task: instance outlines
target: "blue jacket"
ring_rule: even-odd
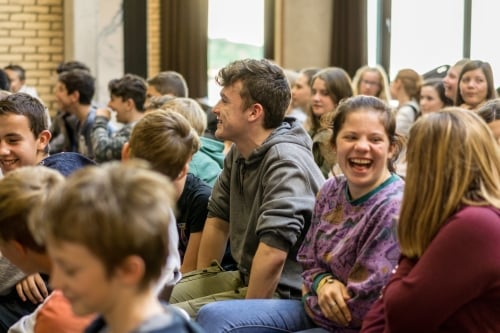
[[[54,169],[58,171],[66,177],[76,170],[89,165],[95,165],[96,162],[78,153],[72,152],[64,152],[51,155],[42,160],[39,164]]]

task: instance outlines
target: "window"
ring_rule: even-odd
[[[471,17],[471,43],[470,58],[489,62],[493,70],[494,80],[497,87],[500,82],[500,59],[499,55],[500,51],[500,47],[497,41],[498,27],[498,14],[500,10],[500,1],[484,0],[472,0]]]
[[[471,27],[471,41],[470,50],[465,54],[470,54],[470,59],[477,59],[489,62],[493,68],[495,81],[500,83],[500,60],[498,56],[500,47],[495,43],[497,14],[500,9],[500,2],[491,0],[420,0],[416,1],[400,0],[368,0],[368,58],[369,64],[375,64],[377,60],[377,53],[381,37],[377,30],[380,20],[378,8],[382,3],[391,3],[391,19],[386,22],[389,26],[391,39],[390,44],[390,62],[389,77],[393,79],[399,69],[410,67],[422,74],[444,64],[452,65],[458,60],[464,58],[464,33],[466,17],[470,17]],[[466,12],[464,8],[466,2],[471,4],[471,12]]]
[[[264,52],[264,0],[209,0],[208,35],[208,94],[209,104],[212,105],[218,101],[220,87],[215,83],[214,79],[219,69],[223,67],[232,61],[245,58],[263,58]]]
[[[367,2],[367,49],[368,65],[373,66],[377,64],[377,48],[378,42],[377,29],[380,19],[378,15],[377,1],[372,0]]]
[[[464,5],[462,0],[421,0],[417,1],[399,0],[392,0],[391,21],[390,79],[394,78],[397,72],[403,68],[411,68],[422,74],[444,64],[453,64],[462,57],[463,47],[463,31]]]

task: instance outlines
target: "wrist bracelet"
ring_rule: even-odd
[[[335,279],[333,277],[329,276],[327,276],[320,281],[316,290],[316,294],[325,284],[331,284],[335,282]]]

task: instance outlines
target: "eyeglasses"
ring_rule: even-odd
[[[365,85],[378,86],[376,87],[380,86],[380,83],[374,81],[364,80],[365,79],[361,80],[361,83]]]

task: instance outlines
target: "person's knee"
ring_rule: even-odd
[[[218,309],[220,307],[221,303],[222,302],[213,302],[215,303],[210,303],[205,305],[200,308],[196,317],[196,321],[199,322],[212,321],[217,317],[220,312]]]
[[[221,302],[217,302],[211,303],[205,305],[200,308],[197,315],[195,319],[198,324],[202,327],[208,332],[217,332],[226,331],[222,329],[226,329],[225,324],[226,326],[226,319],[223,314],[227,315],[230,313],[225,307],[225,302]]]

